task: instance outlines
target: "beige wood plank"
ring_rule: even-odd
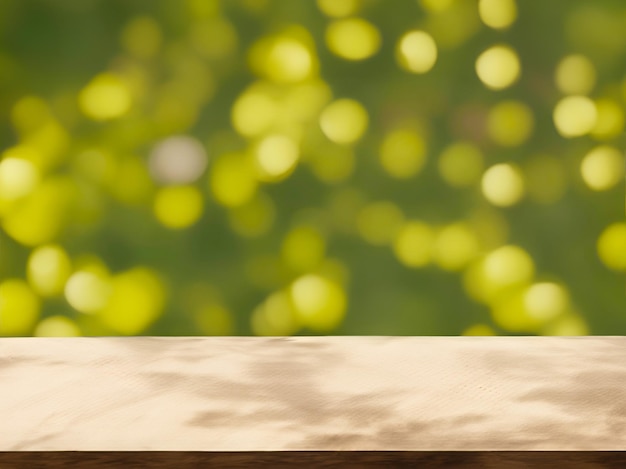
[[[0,451],[467,451],[597,451],[626,450],[626,337],[331,337],[258,338],[254,337],[0,338]]]

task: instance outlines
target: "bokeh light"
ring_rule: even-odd
[[[167,184],[185,184],[193,182],[199,179],[206,168],[208,161],[208,157],[201,143],[189,136],[174,136],[163,140],[157,144],[150,155],[150,159],[149,163],[152,176],[156,181]]]
[[[274,100],[267,94],[259,90],[250,89],[239,96],[232,109],[232,120],[234,128],[244,136],[248,137],[260,135],[270,127],[274,118],[277,113],[277,106]]]
[[[299,29],[294,29],[282,35],[265,37],[258,41],[250,51],[249,58],[251,68],[260,76],[277,83],[295,83],[300,82],[311,76],[316,69],[313,52],[310,48],[311,40],[306,31]]]
[[[626,169],[625,165],[626,81],[622,62],[626,49],[622,34],[626,5],[614,0],[551,3],[510,0],[416,0],[389,4],[376,0],[320,0],[301,2],[270,0],[189,0],[148,5],[104,3],[97,8],[52,8],[45,2],[1,2],[0,120],[0,335],[49,337],[135,335],[510,335],[614,335],[626,331],[626,300],[623,277],[626,267]]]
[[[28,281],[32,288],[39,294],[43,296],[54,296],[62,294],[66,283],[72,271],[71,260],[66,252],[61,246],[55,245],[45,245],[37,248],[31,252],[27,264],[27,275]]]
[[[70,319],[64,316],[56,315],[57,316],[46,317],[40,321],[34,331],[33,335],[37,337],[77,337],[81,335],[81,331],[78,325]]]
[[[533,130],[534,124],[534,119],[531,109],[523,103],[515,101],[502,101],[490,109],[487,121],[487,132],[493,141],[503,146],[517,146],[525,142],[530,136]]]
[[[601,261],[609,268],[615,270],[622,271],[626,271],[626,223],[613,223],[605,228],[600,235],[597,241],[597,250]]]
[[[228,153],[219,156],[213,164],[209,179],[210,187],[216,200],[223,205],[230,207],[240,206],[252,199],[258,187],[257,172],[254,161],[247,155],[243,153]]]
[[[517,17],[517,5],[515,0],[479,0],[478,7],[480,17],[484,24],[495,29],[504,29],[509,27],[513,24]]]
[[[381,37],[377,28],[369,22],[360,18],[349,18],[335,21],[328,26],[325,37],[327,46],[331,52],[344,59],[348,60],[357,61],[366,59],[378,52],[381,44]]]
[[[29,246],[34,246],[53,241],[62,232],[64,219],[68,217],[70,209],[76,195],[74,183],[66,177],[59,176],[55,178],[49,178],[43,182],[21,203],[7,213],[2,221],[2,227],[7,234],[19,243]]]
[[[402,179],[411,177],[418,173],[422,168],[426,159],[426,143],[423,137],[417,132],[406,129],[397,129],[386,134],[381,144],[379,152],[381,165],[387,173],[396,178]]]
[[[435,13],[442,12],[448,9],[454,4],[454,0],[418,0],[420,5],[427,11]]]
[[[435,231],[428,225],[419,221],[410,221],[403,225],[393,241],[393,249],[396,256],[401,263],[412,268],[422,267],[430,263],[433,257],[433,253],[435,242]]]
[[[476,72],[480,80],[489,88],[495,90],[499,90],[507,88],[514,84],[519,78],[521,71],[521,67],[518,55],[514,49],[507,45],[495,45],[482,52],[478,57],[475,64]]]
[[[597,110],[593,101],[587,97],[583,96],[568,96],[559,101],[555,107],[553,113],[553,119],[557,130],[564,138],[570,138],[582,136],[590,132],[596,124],[597,118]]]
[[[18,199],[31,193],[38,184],[40,179],[39,172],[32,162],[24,159],[12,157],[5,157],[0,162],[0,198],[6,201],[10,201]]]
[[[36,324],[39,316],[41,307],[39,299],[26,282],[20,279],[11,278],[4,280],[0,284],[0,334],[9,336],[16,335],[28,335]]]
[[[260,176],[262,180],[271,182],[280,180],[286,177],[295,169],[299,156],[299,150],[297,144],[290,137],[283,135],[270,135],[263,139],[256,147],[255,154],[257,164],[260,171]]]
[[[130,110],[132,103],[132,99],[130,90],[128,86],[122,79],[115,75],[108,73],[104,73],[95,77],[81,92],[79,96],[79,102],[80,108],[85,115],[93,120],[100,121],[117,118],[122,116]]]
[[[325,135],[332,141],[341,144],[349,144],[354,143],[362,137],[368,126],[369,118],[367,111],[358,101],[352,99],[342,98],[331,103],[323,110],[320,116],[320,126]]]
[[[338,2],[335,0],[317,0],[317,5],[322,12],[328,16],[333,17],[345,17],[353,14],[357,12],[361,4],[361,0],[345,0]]]
[[[534,271],[534,267],[532,259],[524,250],[517,246],[509,245],[498,249],[488,254],[484,261],[484,269],[487,280],[494,285],[505,286],[527,282],[533,277]]]
[[[610,140],[615,138],[623,133],[625,120],[623,108],[616,101],[609,99],[600,99],[595,101],[597,116],[595,124],[591,132],[592,137],[599,140]]]
[[[164,226],[174,229],[181,229],[186,228],[197,222],[203,212],[204,200],[199,190],[193,186],[169,186],[161,189],[156,193],[154,204],[154,212],[156,217]]]
[[[533,316],[542,320],[550,320],[557,316],[566,313],[569,307],[569,294],[563,287],[555,283],[549,282],[532,284],[524,293],[524,305],[527,311]]]
[[[437,46],[433,38],[427,32],[416,30],[407,33],[402,36],[399,41],[396,48],[396,58],[399,64],[405,69],[411,72],[419,74],[425,73],[431,70],[435,64],[437,59]]]
[[[603,145],[593,148],[590,152],[586,154],[581,163],[580,169],[582,177],[586,184],[592,189],[597,191],[601,191],[610,189],[620,182],[624,181],[625,174],[626,160],[623,153],[613,146]]]
[[[101,311],[107,304],[111,291],[110,280],[106,272],[102,272],[86,270],[78,270],[71,275],[65,285],[64,291],[67,302],[76,310],[85,314],[94,314]]]
[[[342,320],[346,310],[347,304],[346,296],[341,286],[330,280],[319,275],[307,274],[295,280],[289,289],[299,322],[315,331],[321,332],[333,330]]]
[[[555,81],[558,88],[563,94],[572,95],[585,95],[592,91],[596,81],[596,71],[594,66],[586,56],[579,54],[565,56],[558,64],[555,73]]]
[[[157,319],[165,305],[166,295],[165,286],[159,276],[150,269],[143,267],[136,267],[128,271],[113,276],[110,283],[110,290],[105,307],[98,310],[102,322],[121,335],[136,335]]]
[[[279,291],[271,295],[251,313],[251,326],[255,335],[264,336],[286,336],[295,334],[301,327],[300,319],[294,305],[294,302],[287,291]]]
[[[470,297],[479,302],[488,304],[492,307],[491,312],[496,314],[500,320],[509,320],[509,314],[514,315],[510,319],[514,320],[516,312],[520,313],[520,304],[524,303],[521,295],[533,280],[535,272],[535,265],[529,254],[519,246],[511,245],[505,245],[494,250],[472,262],[463,274],[463,281],[464,287]],[[523,327],[528,326],[530,322],[533,326],[537,325],[537,320],[528,315],[527,311],[522,308],[521,319],[525,321]],[[517,306],[508,303],[513,299]],[[500,323],[500,327],[508,328],[508,326]],[[513,330],[518,330],[517,324]]]
[[[512,164],[506,163],[501,163],[488,168],[483,175],[481,183],[482,192],[486,199],[495,206],[506,207],[516,204],[521,199],[524,194],[525,190],[523,177],[518,167]]]
[[[438,167],[441,177],[450,185],[454,187],[460,187],[469,186],[479,181],[483,172],[484,158],[480,149],[470,142],[457,142],[446,147],[439,157],[438,163]]]
[[[311,226],[302,225],[292,228],[285,237],[282,243],[281,254],[286,266],[296,272],[305,272],[310,271],[319,266],[324,256],[325,250],[325,241],[322,235],[318,230]]]
[[[455,271],[459,271],[466,267],[480,252],[480,246],[477,237],[470,227],[465,223],[456,223],[443,227],[437,235],[433,248],[433,258],[436,265],[444,270]]]

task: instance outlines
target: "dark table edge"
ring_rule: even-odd
[[[335,467],[348,468],[371,467],[498,468],[553,467],[610,468],[626,468],[626,451],[262,451],[222,452],[206,451],[0,451],[0,469],[37,468],[54,468],[75,466],[79,468],[190,468],[213,467],[241,468],[248,467]]]

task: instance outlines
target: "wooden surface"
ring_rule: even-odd
[[[577,458],[623,457],[625,453],[597,453],[626,450],[626,337],[593,336],[589,337],[409,337],[175,338],[171,337],[99,338],[0,338],[0,453],[0,468],[13,467],[16,458],[34,457],[35,452],[102,452],[110,458],[122,451],[173,457],[175,451],[206,458],[238,453],[238,457],[253,457],[256,451],[268,458],[313,454],[341,458],[353,450],[352,462],[360,455],[382,457],[389,452],[399,458],[432,453],[457,458],[461,451],[500,457],[550,457],[550,451],[559,451]],[[55,457],[74,457],[77,453],[57,453]],[[587,458],[588,467],[604,467]]]
[[[297,467],[301,469],[323,468],[357,469],[366,467],[385,468],[418,468],[521,469],[553,469],[573,468],[594,469],[609,468],[624,469],[626,465],[626,452],[566,452],[562,451],[508,452],[451,451],[447,452],[376,451],[364,452],[338,451],[312,451],[308,452],[292,451],[275,452],[22,452],[0,453],[0,469],[40,469],[77,467],[81,469],[129,468],[134,469],[162,469],[171,468],[180,469],[213,467],[220,468],[273,468]]]

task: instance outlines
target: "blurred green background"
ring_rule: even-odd
[[[1,0],[0,11],[0,336],[131,335],[616,335],[626,334],[626,233],[624,179],[624,116],[626,101],[626,6],[622,0],[519,2],[509,0]]]

